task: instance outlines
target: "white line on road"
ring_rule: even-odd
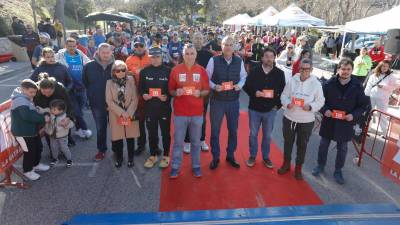
[[[257,192],[256,196],[256,200],[258,205],[258,207],[262,208],[260,207],[265,207],[266,205],[264,200],[262,196],[259,192]]]
[[[130,169],[130,171],[133,176],[136,183],[139,188],[143,188],[142,187],[140,183],[139,180],[136,175],[133,169]]]
[[[0,87],[16,87],[20,85],[5,84],[0,84]]]
[[[94,165],[99,163],[73,163],[72,168],[75,167],[89,167],[96,166]],[[66,167],[66,163],[59,163],[56,165],[51,167],[51,168],[58,167]],[[22,165],[14,165],[15,168],[21,169],[22,167]]]
[[[99,163],[92,163],[92,168],[89,173],[88,176],[92,178],[96,175],[97,170],[99,166]]]

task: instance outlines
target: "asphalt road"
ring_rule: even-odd
[[[48,172],[42,174],[41,180],[32,183],[32,188],[27,190],[9,189],[0,189],[0,225],[36,225],[59,224],[77,214],[88,213],[117,212],[157,211],[159,207],[160,177],[161,171],[157,168],[150,170],[143,169],[143,164],[149,153],[146,153],[135,159],[135,165],[134,169],[128,169],[125,164],[120,170],[114,168],[110,150],[108,151],[106,159],[99,163],[92,162],[96,151],[95,137],[88,140],[83,140],[76,138],[78,146],[71,148],[74,160],[73,168],[66,169],[64,161]],[[330,153],[325,175],[318,179],[314,178],[311,174],[311,169],[315,166],[319,142],[319,135],[314,133],[310,141],[304,167],[305,178],[326,204],[341,203],[376,203],[381,202],[400,203],[400,187],[382,176],[380,170],[380,165],[366,157],[360,169],[351,161],[355,154],[353,146],[349,143],[349,152],[344,172],[347,183],[342,186],[337,185],[332,178],[335,155],[334,148]],[[30,71],[26,71],[0,78],[0,101],[7,100],[19,81],[29,76]],[[281,127],[282,113],[280,112],[276,118],[273,139],[282,150],[283,144]],[[90,111],[86,111],[85,115],[91,129],[95,129]],[[45,147],[42,157],[44,163],[48,163],[49,150]],[[248,99],[242,94],[241,103],[242,109],[246,110]],[[20,169],[21,161],[15,164]]]

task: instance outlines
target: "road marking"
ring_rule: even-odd
[[[0,216],[1,218],[5,202],[6,196],[7,195],[3,192],[0,192]]]
[[[99,166],[99,163],[92,163],[92,168],[89,173],[88,176],[92,178],[96,175],[97,170]]]
[[[72,167],[89,167],[96,166],[94,165],[99,163],[74,163],[73,162]],[[51,168],[58,167],[66,167],[66,163],[58,163],[57,165],[53,166],[51,166]],[[14,165],[15,168],[21,169],[22,167],[22,165]]]
[[[139,188],[143,188],[142,187],[137,176],[136,175],[133,169],[130,169],[130,171],[134,178],[135,182]]]
[[[19,85],[5,84],[0,84],[0,87],[18,87]]]
[[[396,206],[400,206],[400,202],[395,198],[392,196],[383,188],[378,184],[372,180],[364,174],[360,177],[362,178],[369,183],[380,192],[382,193],[393,202]]]

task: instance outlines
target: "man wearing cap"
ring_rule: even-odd
[[[150,59],[147,53],[144,42],[142,42],[138,38],[134,44],[133,54],[127,58],[126,63],[129,71],[134,77],[137,88],[140,86],[139,80],[140,80],[139,74],[142,69],[150,64]],[[139,100],[136,113],[135,113],[139,120],[140,133],[140,137],[138,139],[138,147],[135,151],[135,154],[138,155],[145,150],[146,142],[146,136],[144,112],[144,101],[142,97],[139,97]],[[137,94],[140,96],[140,93]]]
[[[164,168],[168,167],[170,160],[169,156],[171,139],[170,132],[171,110],[170,96],[168,90],[168,84],[170,72],[170,69],[162,64],[162,50],[158,47],[153,47],[149,49],[150,65],[140,71],[139,93],[144,98],[144,112],[147,130],[149,137],[149,143],[151,156],[146,161],[144,165],[145,168],[153,168],[158,159],[157,155],[158,153],[158,129],[160,126],[164,152],[163,157],[160,162],[159,167]]]
[[[33,65],[36,67],[41,57],[41,53],[43,48],[45,47],[49,47],[50,45],[50,38],[49,34],[48,34],[44,32],[40,32],[39,34],[40,44],[35,47],[33,53],[31,61],[32,65]]]
[[[234,153],[237,147],[237,133],[239,117],[239,98],[240,92],[245,83],[246,79],[247,73],[244,67],[244,63],[241,58],[233,54],[234,40],[232,36],[226,36],[222,41],[222,55],[212,57],[207,66],[207,71],[210,81],[211,92],[210,99],[211,140],[210,141],[213,158],[209,168],[213,170],[217,168],[220,160],[220,145],[219,141],[222,122],[224,116],[226,116],[228,132],[228,143],[226,160],[233,168],[240,168],[239,163],[235,160]]]
[[[172,59],[172,63],[175,65],[179,64],[182,56],[182,44],[179,40],[178,32],[174,31],[176,32],[173,32],[172,40],[170,42],[168,47],[169,51],[169,53]]]
[[[29,59],[30,59],[32,68],[34,69],[35,67],[32,63],[32,58],[35,47],[39,44],[39,36],[35,31],[34,33],[32,25],[28,25],[30,24],[26,25],[26,32],[22,37],[22,41],[23,45],[26,49]]]
[[[203,121],[203,112],[204,96],[208,95],[209,91],[209,82],[206,70],[195,62],[197,54],[195,47],[191,44],[186,44],[183,49],[183,63],[178,65],[172,69],[169,81],[169,92],[174,98],[174,136],[172,168],[170,175],[171,179],[177,178],[180,170],[182,159],[184,140],[187,128],[189,127],[191,146],[192,165],[193,175],[196,177],[201,177],[202,175],[200,167],[200,145],[201,129]]]

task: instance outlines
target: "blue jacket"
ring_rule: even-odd
[[[85,85],[90,106],[92,109],[106,110],[105,92],[106,88],[106,84],[107,80],[111,79],[111,69],[114,59],[111,60],[107,66],[103,67],[100,62],[97,55],[94,60],[88,63],[84,66],[83,71],[82,77],[84,85]]]
[[[330,118],[324,116],[322,120],[320,131],[320,136],[338,142],[349,142],[354,136],[354,131],[353,126],[355,125],[356,121],[360,119],[363,113],[369,109],[370,101],[368,97],[364,93],[362,85],[357,79],[352,77],[349,83],[344,88],[340,83],[336,76],[329,79],[323,87],[323,89],[325,100],[325,104],[320,111],[323,115],[328,110],[337,110],[344,111],[348,114],[353,114],[353,121],[347,122],[349,121]]]

